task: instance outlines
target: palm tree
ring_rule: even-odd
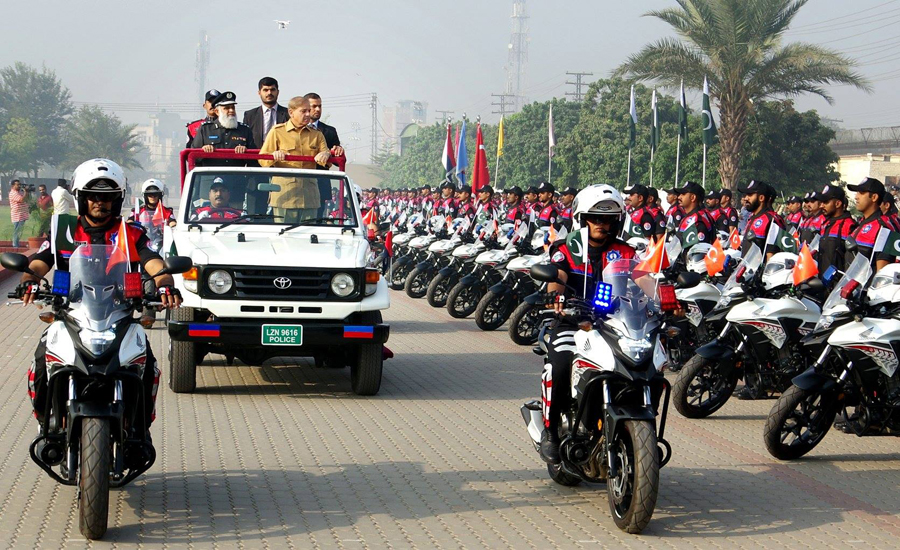
[[[66,133],[69,151],[67,156],[68,164],[73,167],[90,158],[106,158],[115,162],[126,169],[142,169],[141,163],[136,158],[143,148],[140,136],[135,131],[136,125],[125,125],[114,115],[107,115],[99,107],[83,106],[70,119]]]
[[[665,38],[646,46],[617,69],[616,74],[638,81],[657,81],[666,86],[677,87],[683,77],[686,86],[700,90],[705,76],[709,80],[711,96],[719,108],[720,174],[723,184],[733,190],[737,187],[742,150],[754,101],[775,96],[794,96],[804,93],[816,94],[833,103],[824,86],[835,84],[848,84],[869,91],[868,81],[852,70],[855,61],[829,49],[806,43],[783,44],[784,35],[794,17],[809,0],[675,0],[679,7],[649,12],[645,15],[663,20],[675,29],[681,39]]]

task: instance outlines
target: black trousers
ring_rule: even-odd
[[[543,413],[545,425],[552,437],[559,433],[559,425],[561,413],[569,407],[571,400],[571,390],[570,386],[571,368],[575,347],[574,335],[578,329],[573,325],[558,322],[549,332],[548,354],[542,377],[542,393]]]
[[[42,419],[49,411],[47,371],[46,366],[46,330],[41,336],[40,340],[35,352],[34,361],[28,373],[28,393],[31,400],[35,415],[38,419]],[[155,418],[155,404],[158,388],[160,373],[157,362],[147,341],[147,356],[142,378],[145,405],[144,418],[150,419],[147,428]]]

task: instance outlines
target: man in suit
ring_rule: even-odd
[[[341,146],[339,137],[335,128],[326,124],[320,120],[322,115],[322,98],[316,93],[311,92],[303,96],[310,101],[311,115],[312,120],[311,126],[324,134],[327,145],[331,152],[332,156],[343,156],[344,150]]]
[[[256,144],[263,144],[269,131],[274,125],[286,122],[289,118],[288,109],[278,104],[279,89],[277,80],[271,77],[263,77],[258,84],[258,93],[262,102],[261,106],[244,112],[243,123],[250,126]]]

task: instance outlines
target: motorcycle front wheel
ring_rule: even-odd
[[[396,290],[403,290],[405,285],[406,280],[411,268],[410,264],[404,264],[400,265],[395,261],[389,270],[388,279],[391,289]]]
[[[454,276],[438,273],[432,280],[428,287],[426,294],[426,301],[433,307],[438,308],[446,306],[447,298],[450,290],[457,282]]]
[[[108,523],[110,460],[111,452],[110,427],[108,418],[83,418],[80,442],[79,493],[79,530],[88,540],[100,540],[107,531]]]
[[[513,309],[512,296],[508,294],[499,294],[489,291],[479,302],[475,314],[476,325],[483,331],[492,331],[497,329],[505,323]]]
[[[425,296],[430,280],[430,274],[428,270],[415,267],[409,274],[406,279],[404,287],[405,292],[410,298],[419,299]]]
[[[447,299],[447,309],[450,315],[455,318],[464,318],[474,313],[482,296],[482,291],[477,284],[473,285],[465,285],[458,283],[450,292]]]
[[[705,358],[699,355],[694,355],[679,372],[672,390],[673,403],[678,412],[687,418],[706,418],[722,407],[732,395],[738,380],[738,373],[736,369],[729,374],[722,373],[718,361]]]
[[[517,306],[510,317],[509,324],[509,335],[512,341],[519,345],[531,345],[536,344],[540,330],[542,315],[540,307],[527,302],[523,302]]]
[[[654,422],[629,420],[624,422],[611,444],[611,450],[618,462],[618,476],[607,480],[608,498],[611,512],[616,525],[622,530],[632,534],[640,533],[649,522],[653,514],[658,495],[659,483],[659,462],[660,454],[657,446],[656,427]]]
[[[769,414],[764,429],[764,440],[767,449],[772,456],[781,460],[792,460],[802,457],[813,449],[822,441],[834,422],[837,411],[835,399],[827,399],[821,392],[804,390],[793,385],[779,397]]]

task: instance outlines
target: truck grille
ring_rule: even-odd
[[[354,278],[357,291],[347,298],[338,298],[330,290],[330,284],[333,272],[324,270],[297,268],[256,268],[240,267],[234,269],[234,290],[226,296],[237,299],[322,301],[327,300],[349,300],[358,299],[359,279],[358,273],[352,271],[348,272]]]

